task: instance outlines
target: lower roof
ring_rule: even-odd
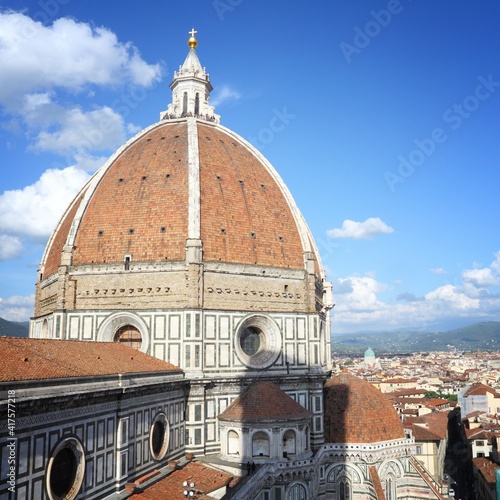
[[[181,372],[180,368],[151,356],[119,343],[24,338],[0,337],[0,352],[2,352],[2,363],[0,363],[0,381],[21,381],[66,378],[138,373],[167,372]]]

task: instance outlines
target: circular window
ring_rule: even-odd
[[[265,336],[263,332],[258,328],[254,326],[249,326],[242,331],[240,339],[240,344],[243,351],[247,356],[252,356],[258,353],[260,349],[265,349]]]
[[[165,456],[168,449],[170,432],[169,424],[164,413],[158,413],[155,417],[151,425],[150,432],[150,450],[151,454],[155,460],[161,460]]]
[[[84,452],[83,447],[78,439],[72,437],[66,438],[57,445],[49,460],[47,469],[46,482],[48,495],[51,500],[71,500],[76,497],[83,481],[85,466]]]
[[[124,344],[135,349],[140,350],[142,345],[142,337],[140,331],[135,327],[130,325],[126,325],[118,329],[114,337],[114,341]]]
[[[243,363],[247,366],[255,368],[266,368],[273,364],[279,356],[281,348],[281,337],[279,329],[275,322],[265,316],[251,316],[242,321],[238,327],[235,338],[235,346],[238,356]]]

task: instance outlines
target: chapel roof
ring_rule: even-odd
[[[302,419],[311,416],[312,412],[306,409],[281,390],[276,384],[266,381],[260,381],[254,383],[248,387],[218,416],[219,420],[226,421],[248,422],[271,421],[288,421],[296,419]]]
[[[401,420],[389,400],[377,389],[367,381],[347,373],[341,373],[327,380],[324,387],[325,421],[325,443],[373,443],[404,438],[405,434]]]
[[[164,372],[177,372],[182,373],[180,368],[119,343],[110,343],[47,339],[0,337],[0,350],[2,354],[2,363],[0,363],[0,381],[4,382],[98,376],[120,374]]]

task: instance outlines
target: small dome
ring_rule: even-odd
[[[365,351],[364,356],[366,358],[374,358],[375,356],[375,355],[374,351],[370,348],[369,348]]]
[[[342,373],[326,381],[324,388],[325,408],[325,443],[373,443],[405,438],[405,434],[402,423],[396,411],[389,400],[378,390],[368,382],[347,373]]]
[[[227,407],[219,416],[219,420],[227,421],[248,422],[277,421],[288,421],[310,417],[312,413],[293,400],[290,396],[283,392],[278,386],[273,383],[265,381],[261,381],[255,383],[250,386]]]

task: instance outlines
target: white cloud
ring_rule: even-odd
[[[4,234],[0,234],[0,261],[10,260],[19,256],[22,250],[22,244],[20,239],[16,237]]]
[[[241,94],[227,85],[220,85],[216,91],[214,97],[210,101],[210,105],[215,107],[227,101],[236,100],[241,99]]]
[[[495,260],[491,263],[489,267],[477,268],[463,271],[462,278],[464,282],[478,288],[486,288],[500,285],[500,252],[495,252]]]
[[[36,151],[47,152],[53,152],[60,155],[66,155],[70,153],[80,153],[88,151],[94,151],[113,150],[125,142],[128,130],[133,130],[124,123],[123,117],[107,106],[86,113],[77,107],[67,109],[57,106],[49,106],[53,108],[52,119],[52,127],[48,130],[41,130],[37,135],[33,147]]]
[[[399,293],[394,302],[382,300],[379,294],[391,288],[379,282],[372,276],[340,278],[333,282],[334,301],[336,305],[333,311],[333,331],[338,333],[365,330],[387,330],[414,327],[425,328],[427,324],[430,329],[447,321],[459,318],[475,321],[482,320],[497,320],[500,313],[500,294],[498,288],[500,284],[500,252],[496,252],[494,261],[487,267],[465,270],[462,274],[462,282],[455,284],[447,284],[430,291],[420,298],[409,292]]]
[[[8,321],[17,321],[15,322],[27,321],[33,313],[34,295],[30,295],[28,296],[14,296],[4,299],[0,297],[0,317]]]
[[[339,295],[343,295],[342,301],[338,302],[335,311],[337,312],[348,311],[373,311],[384,306],[377,298],[377,294],[386,290],[387,286],[377,282],[375,278],[371,276],[352,276],[348,278],[341,278],[333,283],[333,292],[335,296]]]
[[[162,70],[159,64],[152,65],[145,62],[133,44],[120,42],[115,34],[107,29],[65,18],[55,20],[52,25],[44,25],[19,12],[0,12],[0,104],[12,118],[3,124],[4,128],[15,134],[25,133],[28,139],[28,148],[39,153],[54,153],[65,158],[60,164],[53,163],[53,168],[46,170],[36,182],[21,189],[3,192],[0,196],[0,232],[2,236],[2,254],[15,256],[21,252],[20,245],[28,240],[44,241],[52,232],[63,212],[93,172],[105,162],[102,152],[112,151],[125,142],[128,137],[138,131],[138,127],[126,121],[118,111],[131,111],[124,104],[115,110],[108,106],[95,106],[89,110],[69,101],[67,92],[79,98],[93,96],[99,88],[107,87],[118,90],[128,85],[127,103],[144,99],[147,92],[139,87],[149,87],[161,79]]]
[[[24,235],[39,241],[44,241],[52,232],[66,208],[88,179],[89,175],[81,169],[72,166],[62,170],[52,169],[45,171],[38,181],[24,189],[7,191],[0,195],[0,232],[10,235]]]
[[[448,274],[448,273],[445,269],[441,268],[432,268],[430,271],[434,274],[441,275]]]
[[[350,220],[345,220],[340,228],[331,229],[327,231],[328,236],[335,238],[369,239],[380,234],[389,234],[394,232],[394,229],[385,224],[379,217],[375,218],[369,218],[363,222],[359,222]]]
[[[161,77],[162,70],[159,64],[152,65],[145,62],[132,44],[119,42],[116,35],[106,28],[96,27],[67,18],[56,19],[51,26],[46,26],[19,12],[2,12],[0,16],[0,102],[9,110],[18,110],[22,107],[24,94],[59,88],[78,93],[87,85],[121,85],[125,82],[148,87],[159,81]]]
[[[479,306],[479,300],[470,297],[453,285],[444,285],[431,292],[427,293],[424,297],[426,301],[439,305],[447,309],[448,311],[453,310],[457,312],[464,310],[469,310],[473,309],[476,310]]]

